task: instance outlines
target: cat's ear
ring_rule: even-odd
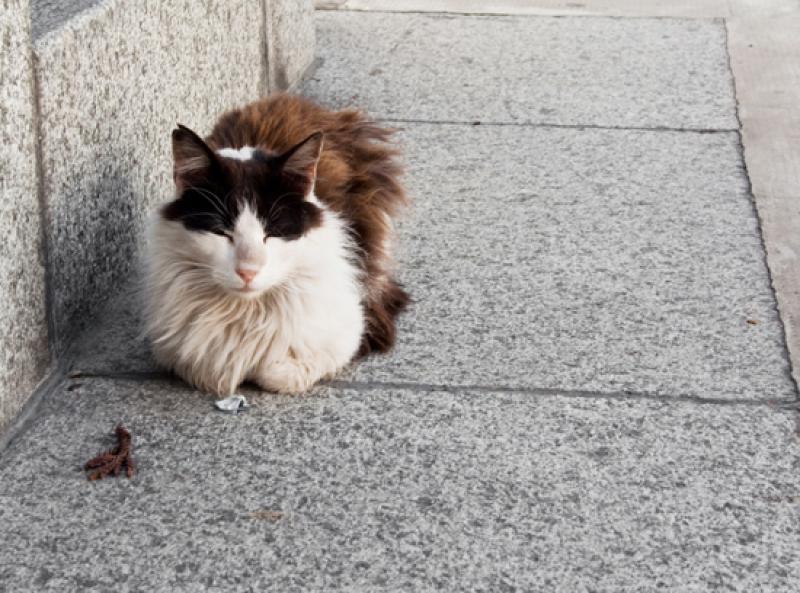
[[[193,185],[208,177],[216,162],[216,158],[213,152],[199,136],[187,127],[179,125],[172,133],[172,147],[174,167],[173,172],[174,178],[178,191],[189,185]]]
[[[304,195],[308,195],[312,188],[316,177],[317,168],[323,145],[323,132],[316,132],[297,144],[281,155],[279,159],[284,177],[291,182],[300,185]]]

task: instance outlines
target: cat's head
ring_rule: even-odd
[[[186,254],[193,266],[207,274],[209,281],[242,298],[252,298],[285,281],[291,274],[296,262],[298,241],[310,230],[322,224],[322,212],[312,194],[317,166],[322,147],[322,134],[317,132],[280,155],[271,153],[257,147],[225,148],[214,152],[198,135],[180,125],[172,134],[176,198],[162,209],[161,215],[165,220],[175,222],[176,240],[182,242],[177,251]]]

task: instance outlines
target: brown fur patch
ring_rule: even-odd
[[[223,115],[206,141],[213,150],[251,146],[269,153],[280,154],[317,132],[323,132],[323,148],[317,165],[315,193],[320,200],[347,221],[359,248],[359,255],[365,274],[365,310],[367,325],[360,354],[389,351],[394,344],[396,335],[395,318],[410,302],[408,295],[392,278],[393,261],[389,248],[392,237],[392,220],[409,201],[399,180],[402,173],[399,149],[390,142],[393,131],[368,120],[361,112],[350,110],[334,112],[323,108],[306,99],[285,94],[278,94]]]

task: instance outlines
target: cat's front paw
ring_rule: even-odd
[[[254,378],[256,383],[264,389],[284,394],[301,394],[309,390],[320,379],[319,375],[301,363],[293,360],[288,360],[268,365],[261,369],[258,376]]]

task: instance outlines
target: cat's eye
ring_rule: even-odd
[[[216,229],[211,231],[214,232],[212,233],[225,237],[231,244],[234,242],[232,234],[224,230],[220,229]]]

